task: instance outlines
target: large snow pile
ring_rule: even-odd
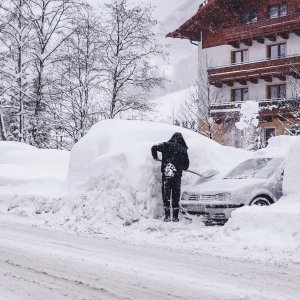
[[[268,156],[282,156],[286,157],[286,161],[285,172],[283,182],[283,191],[285,195],[276,203],[268,207],[245,207],[235,211],[221,233],[225,239],[233,242],[236,246],[239,245],[243,247],[257,251],[285,251],[286,255],[297,250],[300,254],[300,162],[299,154],[300,148],[300,137],[279,136],[271,139],[270,144],[267,148],[257,152],[257,154]]]
[[[162,211],[161,205],[160,164],[152,159],[150,150],[152,145],[169,139],[174,132],[181,132],[186,140],[189,147],[190,165],[191,169],[201,172],[210,169],[218,169],[222,175],[227,172],[234,165],[249,157],[250,153],[242,150],[222,146],[196,133],[176,126],[159,123],[135,121],[107,120],[96,124],[85,137],[80,140],[71,151],[70,167],[67,179],[67,185],[70,201],[66,199],[66,206],[63,213],[69,216],[69,222],[76,224],[81,221],[88,222],[92,227],[104,221],[130,223],[143,217],[155,217],[160,215]],[[196,180],[195,175],[184,174],[183,185],[191,184]]]
[[[300,138],[297,137],[293,143],[290,150],[288,154],[288,158],[286,164],[283,185],[283,189],[284,195],[296,194],[300,194]],[[300,209],[300,200],[298,204],[299,206],[299,211]],[[300,195],[298,198],[300,199]]]
[[[255,156],[264,157],[281,157],[285,158],[288,157],[291,147],[298,138],[299,137],[282,135],[283,136],[277,136],[272,138],[268,140],[268,146],[259,150],[254,153]]]
[[[2,200],[4,196],[31,195],[56,195],[60,193],[66,177],[69,161],[69,152],[56,150],[42,150],[22,143],[14,142],[0,142],[0,193]]]

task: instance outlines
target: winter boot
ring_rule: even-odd
[[[173,216],[172,221],[175,222],[179,222],[178,213],[179,215],[179,208],[174,208],[173,211]]]
[[[163,209],[165,210],[165,215],[164,222],[170,222],[171,221],[170,216],[170,209],[168,208]]]

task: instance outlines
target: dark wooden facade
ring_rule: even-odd
[[[229,44],[238,47],[239,43],[245,42],[250,43],[254,40],[261,42],[273,36],[284,36],[292,32],[300,35],[300,0],[288,0],[284,1],[287,5],[287,16],[282,17],[275,19],[268,19],[268,6],[282,1],[270,0],[214,0],[209,0],[200,6],[196,15],[186,22],[179,28],[175,31],[168,34],[168,37],[188,39],[192,41],[202,41],[203,48],[215,47],[220,45]],[[241,25],[241,16],[248,11],[257,11],[257,22],[245,25]]]

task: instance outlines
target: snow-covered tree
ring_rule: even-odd
[[[209,83],[207,70],[213,63],[205,56],[199,65],[198,72],[198,77],[195,85],[191,89],[189,98],[184,101],[176,120],[176,124],[198,132],[203,135],[211,139],[215,139],[220,131],[221,132],[226,133],[226,129],[227,121],[230,116],[225,113],[222,120],[216,124],[216,120],[213,113],[215,105],[220,105],[222,101],[223,97],[222,91]]]
[[[273,103],[272,106],[273,109],[280,108],[279,115],[279,120],[284,127],[287,134],[292,135],[300,135],[300,70],[292,67],[291,73],[295,76],[289,76],[287,80],[288,84],[289,92],[291,96],[291,99],[284,99],[284,101],[278,101],[278,103]]]
[[[130,6],[126,0],[113,0],[106,4],[103,11],[104,25],[102,36],[105,46],[105,51],[103,57],[104,81],[102,86],[104,93],[104,105],[102,109],[105,118],[114,118],[125,112],[132,111],[146,111],[149,107],[149,103],[147,97],[150,91],[155,87],[162,85],[163,79],[157,75],[154,60],[163,54],[162,48],[156,41],[156,36],[154,32],[154,27],[158,24],[152,15],[152,7],[144,4],[140,5]]]
[[[148,97],[151,90],[162,85],[164,80],[157,75],[156,59],[164,54],[160,45],[156,43],[154,28],[157,23],[152,16],[152,8],[148,5],[128,5],[126,0],[114,0],[103,6],[99,17],[97,10],[78,0],[0,0],[0,138],[25,142],[42,148],[46,147],[69,148],[83,136],[92,125],[100,119],[120,117],[131,118],[139,117],[149,109]]]
[[[28,103],[31,97],[30,92],[30,69],[31,65],[30,52],[30,47],[32,28],[31,24],[26,15],[26,8],[27,0],[2,0],[0,4],[0,16],[1,20],[0,27],[0,76],[1,80],[0,93],[0,102],[2,105],[0,114],[2,138],[7,138],[5,126],[8,126],[9,133],[12,139],[23,142],[27,140],[27,136],[26,129],[28,121]]]
[[[41,147],[49,145],[51,122],[47,108],[49,99],[48,92],[48,76],[56,57],[55,55],[58,50],[74,31],[71,15],[72,11],[76,10],[77,4],[76,0],[28,0],[27,5],[28,13],[27,18],[31,20],[34,33],[34,48],[32,52],[34,63],[34,87],[33,92],[34,96],[33,107],[34,114],[31,120],[31,144]]]
[[[103,54],[103,45],[101,41],[101,25],[99,17],[95,14],[90,6],[86,5],[77,13],[75,19],[77,24],[74,32],[66,41],[57,54],[60,62],[53,67],[54,78],[52,82],[51,105],[55,123],[54,127],[57,144],[56,146],[60,148],[64,146],[65,141],[58,136],[63,133],[71,145],[76,142],[87,133],[88,129],[98,120],[100,112],[100,106],[99,101],[101,100],[100,89],[101,77],[102,73],[101,58]]]
[[[249,150],[253,149],[257,149],[261,147],[261,144],[259,139],[260,135],[260,132],[258,128],[259,120],[258,118],[259,114],[259,103],[254,101],[247,101],[241,104],[240,116],[240,120],[235,124],[237,128],[241,133],[241,137],[240,144],[241,148],[249,149]]]

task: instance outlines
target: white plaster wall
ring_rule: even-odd
[[[231,63],[231,49],[234,49],[229,45],[224,45],[210,48],[202,49],[202,43],[199,43],[199,48],[198,46],[199,52],[199,64],[204,64],[208,62],[210,67],[226,65],[230,65]]]
[[[290,34],[290,36],[287,42],[287,55],[300,55],[300,37],[295,34]]]
[[[265,43],[263,44],[253,41],[252,46],[248,47],[242,43],[239,49],[234,48],[228,45],[224,45],[210,48],[202,49],[202,45],[203,44],[199,43],[199,62],[206,57],[208,57],[210,62],[211,62],[211,66],[222,66],[231,64],[231,52],[241,50],[248,49],[249,53],[249,62],[253,61],[263,60],[267,59],[267,50],[269,45],[272,45],[285,42],[287,45],[287,55],[300,55],[300,37],[294,34],[290,34],[290,36],[288,40],[283,39],[278,36],[276,42],[269,41],[268,39],[265,39]]]

